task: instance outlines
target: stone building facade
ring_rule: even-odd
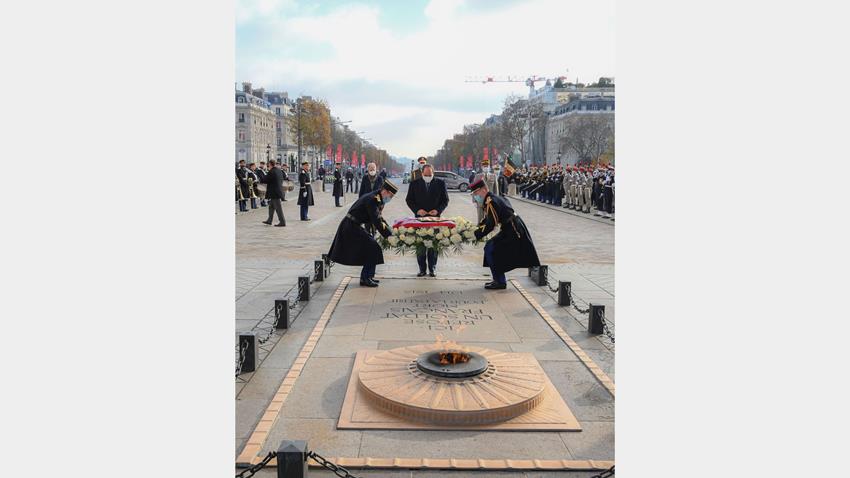
[[[264,161],[275,158],[277,139],[277,133],[275,129],[276,118],[269,102],[264,99],[265,92],[261,89],[253,90],[250,83],[243,83],[243,89],[235,91],[235,161],[244,160],[248,163]]]
[[[561,142],[568,133],[567,123],[570,119],[584,115],[594,115],[607,119],[613,129],[615,117],[615,96],[592,96],[588,95],[583,97],[574,99],[567,103],[560,105],[551,112],[548,118],[545,135],[546,143],[546,164],[558,164],[560,152],[560,164],[565,165],[572,165],[577,163],[580,159],[575,152],[561,147]]]

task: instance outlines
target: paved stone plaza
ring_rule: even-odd
[[[587,366],[591,362],[614,381],[614,346],[607,338],[586,334],[587,316],[557,305],[555,293],[530,281],[524,268],[507,274],[517,282],[503,291],[485,291],[482,286],[490,277],[481,265],[483,250],[467,246],[463,255],[439,258],[436,278],[416,278],[416,257],[385,253],[386,264],[378,266],[377,277],[383,281],[378,289],[358,287],[359,268],[334,265],[329,278],[312,286],[313,296],[293,310],[294,323],[284,335],[272,338],[261,354],[261,365],[255,373],[242,374],[236,385],[236,455],[242,452],[259,422],[272,408],[276,414],[272,427],[264,433],[260,456],[276,448],[283,439],[307,439],[310,448],[327,457],[550,460],[614,461],[614,398]],[[355,357],[358,350],[382,350],[433,342],[438,334],[463,344],[500,351],[532,353],[581,426],[581,431],[468,431],[336,429]],[[317,205],[310,209],[311,222],[300,222],[294,196],[284,203],[287,228],[264,226],[267,208],[236,215],[236,331],[256,329],[275,301],[294,288],[298,276],[312,274],[313,262],[327,251],[337,226],[348,207],[334,208],[332,195],[314,186]],[[516,211],[526,221],[542,263],[550,266],[550,280],[571,281],[574,298],[582,309],[590,302],[604,305],[608,324],[614,329],[614,226],[520,201],[511,201]],[[353,471],[360,476],[592,476],[596,471],[462,471],[394,469]],[[439,301],[448,299],[476,305],[463,324],[448,324],[428,316],[428,311],[411,309],[405,301]],[[450,192],[450,203],[443,216],[460,215],[472,220],[477,216],[468,193]],[[388,221],[411,215],[404,201],[406,184],[383,212]],[[276,394],[285,388],[288,394],[281,407],[269,406]],[[566,332],[579,349],[578,355],[554,329]],[[332,300],[341,280],[351,275],[352,281]],[[281,385],[293,369],[298,370],[297,380]],[[311,468],[311,476],[334,476],[329,472]],[[549,324],[530,302],[535,302],[555,325]],[[329,303],[336,306],[325,321],[321,317]],[[275,476],[275,469],[266,469],[256,476]],[[520,294],[518,287],[528,292],[529,301]],[[345,202],[350,205],[356,197],[348,194]],[[301,349],[310,344],[308,356]]]

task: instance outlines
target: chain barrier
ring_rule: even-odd
[[[358,478],[357,476],[352,474],[345,468],[335,464],[329,461],[323,457],[319,455],[313,451],[307,451],[307,457],[311,458],[315,461],[321,466],[327,469],[332,472],[337,476],[341,478]]]
[[[280,314],[276,314],[276,307],[272,307],[270,311],[266,313],[261,322],[267,318],[268,318],[270,314],[273,314],[275,318],[271,325],[266,332],[266,336],[258,338],[258,343],[261,345],[265,344],[274,334],[277,328],[278,323]]]
[[[608,478],[615,475],[614,466],[611,466],[610,468],[598,474],[592,476],[589,478]]]
[[[591,308],[583,309],[578,306],[572,294],[572,290],[569,288],[568,295],[570,306],[583,315],[585,314],[589,314]],[[610,340],[613,345],[615,342],[615,338],[608,325],[604,315],[601,317],[603,326],[603,332]],[[548,275],[546,285],[550,291],[558,293],[559,291],[559,287],[552,287],[552,279],[551,281]],[[556,281],[554,282],[558,283],[561,281]]]
[[[251,477],[266,466],[272,458],[276,457],[276,452],[269,452],[267,456],[260,462],[250,467],[235,475],[235,478],[247,478]]]
[[[236,364],[235,376],[238,377],[241,373],[244,362],[246,358],[246,351],[248,347],[248,343],[246,341],[241,348],[237,343],[236,350],[239,354]]]

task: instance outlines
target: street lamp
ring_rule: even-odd
[[[561,164],[561,153],[560,149],[557,154],[557,159],[559,167]]]

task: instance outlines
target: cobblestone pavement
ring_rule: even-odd
[[[316,205],[310,208],[311,222],[300,222],[295,197],[292,193],[283,204],[287,227],[271,227],[261,223],[267,216],[267,207],[236,214],[235,327],[237,331],[254,329],[276,300],[296,288],[298,276],[311,275],[314,261],[327,252],[339,223],[356,197],[348,193],[343,207],[336,208],[329,189],[324,193],[314,184]],[[610,224],[513,199],[512,205],[528,226],[542,263],[549,265],[549,275],[552,285],[563,279],[572,283],[573,296],[583,309],[590,302],[606,306],[606,320],[614,327],[614,227]],[[265,351],[264,360],[257,372],[244,375],[236,382],[237,418],[236,454],[240,451],[337,285],[344,275],[359,276],[359,268],[335,265],[328,281],[312,284],[314,299],[297,307],[298,316],[292,327]],[[557,306],[557,294],[544,287],[533,287],[524,269],[510,272],[508,278],[518,278],[532,295],[565,329],[609,376],[614,379],[614,346],[607,339],[586,335],[586,318],[573,309]],[[437,269],[438,278],[480,278],[484,282],[490,279],[488,270],[482,267],[483,253],[481,248],[467,247],[463,255],[440,258]],[[377,266],[377,277],[411,277],[418,271],[415,257],[385,253],[385,265]],[[460,215],[474,221],[476,213],[469,194],[451,191],[449,205],[443,216]],[[364,476],[471,476],[474,472],[356,470],[356,474]],[[384,214],[388,221],[411,215],[404,200],[408,185],[401,185],[401,191],[385,209]],[[575,473],[528,472],[524,473],[492,473],[501,476],[593,476],[588,472]],[[256,476],[274,476],[272,469]],[[331,476],[316,469],[316,476]]]

